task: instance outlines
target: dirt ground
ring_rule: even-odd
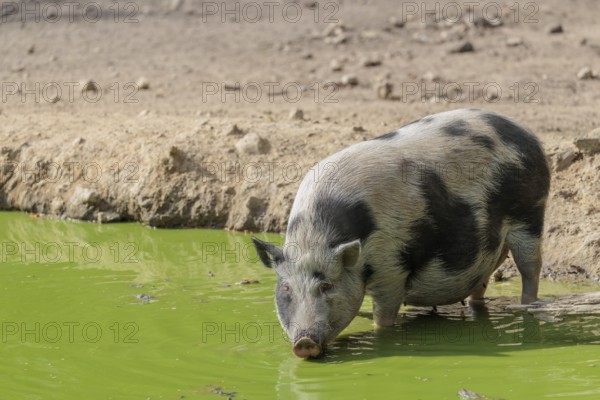
[[[239,230],[283,232],[298,183],[317,161],[351,144],[386,133],[416,118],[453,108],[486,108],[511,116],[527,125],[541,138],[554,172],[545,230],[543,275],[549,279],[600,281],[600,156],[573,144],[600,126],[600,31],[595,0],[519,2],[427,2],[372,1],[315,2],[151,1],[136,2],[1,2],[0,11],[0,208],[104,222],[131,220],[158,227],[206,227]],[[502,268],[505,277],[516,273],[509,261]]]

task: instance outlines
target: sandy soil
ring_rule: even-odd
[[[600,125],[600,38],[595,1],[481,2],[469,10],[463,2],[398,2],[394,1],[294,2],[289,3],[166,1],[155,0],[139,2],[85,2],[57,7],[45,1],[17,5],[0,7],[0,207],[102,222],[133,220],[159,227],[202,227],[282,232],[299,182],[318,160],[353,143],[380,135],[427,114],[462,107],[488,108],[516,118],[534,130],[542,140],[553,168],[552,190],[546,217],[544,276],[553,279],[600,280],[600,156],[580,151],[573,143]],[[502,267],[505,277],[516,273],[509,261]]]

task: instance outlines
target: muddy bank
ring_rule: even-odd
[[[307,173],[317,174],[313,164],[333,151],[376,135],[363,129],[357,130],[303,119],[291,122],[285,117],[279,122],[263,118],[253,118],[240,121],[219,118],[174,120],[165,117],[139,116],[124,121],[120,131],[81,131],[78,121],[67,116],[59,117],[72,122],[59,138],[42,134],[53,123],[45,118],[26,121],[27,125],[35,124],[38,132],[6,138],[0,152],[0,207],[68,218],[99,222],[136,221],[158,228],[205,227],[236,230],[284,232],[289,211],[300,180]],[[545,146],[553,171],[545,231],[543,276],[557,280],[598,280],[600,276],[600,209],[599,157],[568,143],[548,142]],[[517,273],[509,259],[501,269],[504,279]],[[326,133],[337,139],[324,147],[321,136]],[[3,115],[0,119],[14,126],[20,122]],[[276,133],[286,129],[286,135],[282,137]],[[131,134],[130,128],[144,133]]]

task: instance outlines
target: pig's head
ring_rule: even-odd
[[[347,327],[358,312],[364,298],[365,290],[362,277],[361,246],[360,241],[356,240],[340,244],[332,248],[327,246],[315,246],[308,251],[303,251],[289,242],[281,249],[272,244],[252,238],[258,254],[265,266],[274,270],[277,277],[275,292],[275,302],[279,321],[292,342],[294,355],[302,358],[317,357],[321,355],[327,343],[333,340],[343,329]]]

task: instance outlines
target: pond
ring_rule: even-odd
[[[395,328],[374,330],[370,316],[370,299],[366,299],[360,314],[321,360],[306,361],[295,358],[276,318],[273,302],[274,273],[258,263],[248,235],[214,230],[155,230],[136,224],[103,225],[47,219],[19,213],[0,213],[0,305],[1,309],[0,376],[0,399],[157,399],[360,398],[457,399],[462,388],[493,398],[516,399],[551,398],[597,399],[600,395],[600,320],[583,316],[549,324],[521,313],[513,314],[493,306],[477,309],[459,306],[438,308],[437,315],[428,310],[406,309]],[[520,281],[516,279],[490,285],[488,297],[515,297],[519,294]],[[579,291],[599,290],[597,286],[569,287],[543,282],[540,295],[547,297]],[[258,235],[263,239],[280,242],[284,239],[277,235]]]

